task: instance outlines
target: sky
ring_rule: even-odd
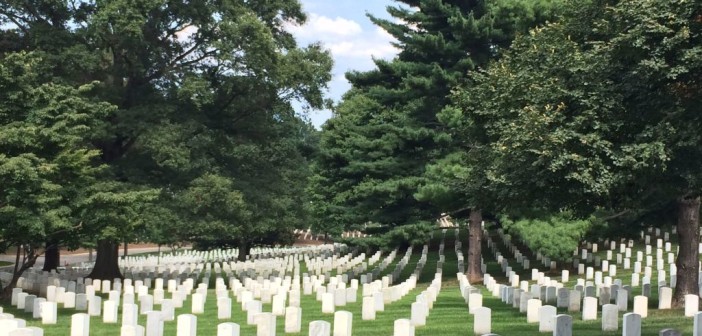
[[[350,88],[350,84],[346,81],[344,74],[350,70],[369,70],[374,68],[373,58],[391,59],[397,54],[397,50],[391,45],[392,37],[386,32],[373,24],[365,14],[369,13],[380,18],[391,18],[385,9],[389,5],[395,5],[394,1],[386,0],[300,0],[307,15],[308,19],[305,25],[288,27],[301,46],[320,41],[332,54],[334,61],[332,80],[329,84],[328,98],[338,102],[343,94]],[[322,111],[310,111],[308,115],[312,123],[318,128],[332,115],[329,110]]]

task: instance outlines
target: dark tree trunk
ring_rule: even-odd
[[[92,279],[111,280],[115,278],[123,278],[118,264],[119,256],[119,242],[108,240],[99,240],[97,246],[97,253],[96,260],[93,271],[87,276]]]
[[[39,255],[35,253],[30,253],[28,257],[25,250],[24,252],[25,257],[23,258],[23,262],[20,266],[20,258],[21,250],[24,250],[21,246],[17,246],[16,257],[15,264],[13,268],[13,275],[9,283],[5,285],[0,293],[0,299],[6,300],[11,298],[12,290],[16,285],[23,272],[32,267],[35,263]]]
[[[482,233],[482,213],[480,209],[475,208],[471,210],[469,221],[469,231],[468,254],[468,267],[467,271],[468,279],[471,284],[477,284],[483,281],[483,273],[481,267],[482,245],[481,247]]]
[[[45,258],[44,265],[42,270],[47,271],[56,270],[60,265],[60,252],[58,244],[54,242],[46,242],[45,254]]]
[[[677,279],[675,291],[673,297],[673,307],[684,307],[685,297],[686,294],[693,294],[697,295],[699,292],[698,284],[699,262],[698,256],[699,234],[700,196],[693,198],[684,198],[678,201],[678,207],[677,230],[679,242],[679,253],[676,261],[677,273]]]
[[[245,239],[241,239],[240,241],[239,248],[239,253],[237,259],[239,261],[246,261],[248,254],[249,256],[250,250],[250,246],[249,242]]]
[[[123,258],[127,258],[126,257],[128,254],[128,242],[125,240],[123,244]]]

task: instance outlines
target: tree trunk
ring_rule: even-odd
[[[25,255],[22,265],[20,265],[20,251],[23,250],[21,246],[17,246],[16,258],[14,267],[13,268],[13,275],[9,283],[5,285],[0,293],[0,299],[4,300],[11,299],[12,289],[16,287],[18,280],[25,271],[30,268],[34,265],[39,255],[35,253],[30,253],[29,257],[26,256],[26,251],[24,251]]]
[[[248,254],[249,256],[250,250],[250,246],[249,242],[245,239],[241,239],[240,242],[239,247],[239,251],[237,259],[239,261],[246,261]]]
[[[45,258],[44,265],[42,270],[47,271],[56,270],[60,265],[60,252],[58,244],[54,242],[46,242],[45,254]]]
[[[698,282],[699,264],[698,266],[699,226],[700,202],[700,196],[693,198],[684,198],[678,201],[678,208],[677,229],[679,248],[679,253],[676,261],[677,273],[677,279],[675,291],[673,297],[673,307],[684,307],[685,297],[686,294],[693,294],[697,295],[699,293]]]
[[[125,239],[123,246],[123,258],[126,258],[128,254],[128,243]]]
[[[473,208],[471,211],[469,221],[469,231],[468,254],[468,266],[467,273],[468,279],[471,284],[476,284],[483,281],[483,273],[481,267],[482,245],[481,247],[482,231],[482,214],[480,209]]]
[[[119,242],[108,240],[99,240],[97,246],[97,252],[96,261],[93,269],[87,277],[93,279],[108,280],[112,280],[115,278],[124,278],[120,271],[118,262],[119,256]]]

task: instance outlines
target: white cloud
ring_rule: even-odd
[[[332,18],[314,13],[310,14],[307,22],[301,26],[290,23],[288,27],[288,30],[300,38],[314,38],[321,39],[335,37],[346,37],[360,35],[363,31],[361,25],[355,21],[340,17]]]

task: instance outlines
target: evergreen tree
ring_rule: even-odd
[[[349,226],[366,222],[376,222],[388,225],[400,225],[438,219],[442,211],[453,211],[455,203],[442,203],[443,198],[420,191],[423,185],[433,184],[434,175],[427,173],[426,166],[450,154],[454,149],[451,137],[437,116],[448,103],[451,89],[466,81],[469,73],[499,55],[500,51],[509,45],[515,34],[548,16],[548,2],[522,1],[457,1],[421,0],[417,1],[399,1],[402,5],[387,8],[394,20],[384,20],[371,16],[371,20],[397,39],[398,56],[390,61],[376,60],[376,69],[365,72],[353,72],[346,75],[353,87],[338,108],[334,117],[325,125],[321,143],[321,157],[318,170],[320,214],[325,221],[341,220],[341,225]],[[473,280],[480,279],[480,229],[471,228],[471,259]],[[474,208],[471,214],[473,223],[481,223],[480,207]],[[475,205],[467,200],[460,203],[460,208]]]

